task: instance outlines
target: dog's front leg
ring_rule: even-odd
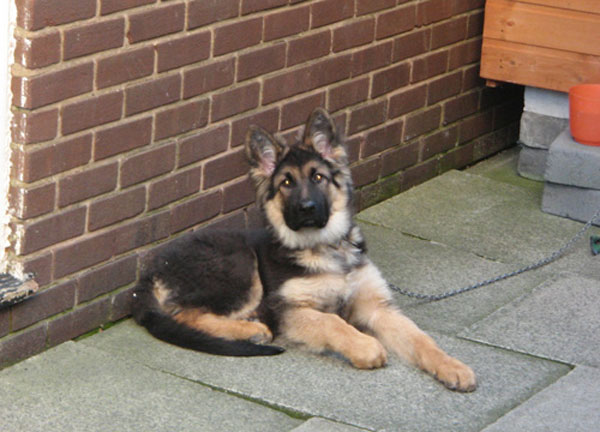
[[[384,366],[387,360],[386,351],[378,340],[361,332],[337,315],[323,312],[307,307],[289,308],[284,315],[282,325],[282,334],[291,341],[302,344],[314,350],[319,351],[331,350],[343,354],[356,368],[367,369],[376,368]]]
[[[391,305],[391,296],[386,284],[376,267],[369,263],[358,271],[356,280],[358,284],[357,293],[351,308],[350,322],[360,326],[366,326],[388,348],[404,359],[432,375],[450,389],[462,391],[473,391],[476,387],[476,378],[472,369],[460,361],[450,356],[437,346],[433,339],[424,332],[411,320]]]

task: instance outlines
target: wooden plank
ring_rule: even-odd
[[[518,0],[519,2],[524,3],[528,3],[559,8],[579,11],[600,14],[600,1],[596,0]]]
[[[585,54],[600,55],[600,15],[523,3],[509,0],[488,0],[485,11],[484,38],[490,38],[509,41]]]
[[[501,40],[484,39],[482,49],[482,57],[480,75],[486,79],[502,81],[566,92],[574,85],[582,83],[600,83],[600,57],[520,44]]]

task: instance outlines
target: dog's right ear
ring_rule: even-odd
[[[283,150],[283,146],[269,133],[260,127],[253,125],[249,129],[246,136],[245,147],[246,155],[251,167],[251,173],[253,178],[265,178],[272,175]]]

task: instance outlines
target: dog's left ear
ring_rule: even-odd
[[[303,141],[304,145],[311,147],[321,155],[324,159],[334,161],[340,163],[344,163],[346,158],[345,148],[340,141],[335,124],[328,112],[321,108],[316,108],[309,118],[306,126]]]
[[[280,157],[284,149],[283,145],[279,142],[269,133],[260,127],[251,125],[246,136],[245,149],[247,158],[251,166],[251,174],[255,179],[264,178],[271,176]]]

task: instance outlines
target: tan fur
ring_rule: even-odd
[[[254,318],[256,313],[256,309],[259,305],[263,296],[263,288],[257,266],[257,261],[255,261],[255,268],[249,293],[249,297],[243,307],[229,315],[229,319],[247,319]]]

